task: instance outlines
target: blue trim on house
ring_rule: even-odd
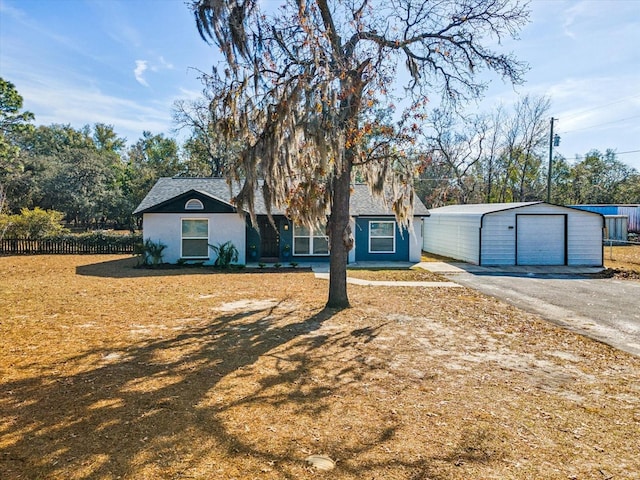
[[[236,209],[227,203],[214,198],[197,191],[191,190],[145,210],[143,213],[230,213],[236,213]],[[185,209],[186,203],[192,199],[196,199],[202,202],[204,209]]]
[[[293,241],[293,231],[292,222],[285,217],[281,217],[278,222],[278,227],[280,239],[280,243],[279,247],[280,257],[284,262],[288,262],[292,261]]]
[[[256,262],[260,259],[261,255],[260,246],[260,236],[258,231],[252,227],[249,217],[245,225],[246,251],[246,256],[247,262]]]
[[[329,256],[293,255],[293,223],[283,215],[274,215],[273,218],[278,228],[279,243],[278,248],[278,261],[284,264],[292,262],[302,263],[319,262],[329,262]],[[246,233],[246,257],[248,262],[258,262],[263,256],[261,249],[261,238],[259,232],[252,226],[247,216]],[[260,219],[266,216],[259,216]]]
[[[369,252],[369,222],[384,222],[395,221],[395,217],[383,216],[379,217],[357,217],[355,220],[355,246],[356,250],[355,261],[409,261],[409,232],[406,230],[401,231],[396,221],[395,236],[395,253],[373,253]]]

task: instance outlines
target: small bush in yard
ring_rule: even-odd
[[[222,268],[228,268],[233,262],[237,262],[239,253],[237,249],[231,241],[224,242],[226,243],[215,245],[208,245],[214,252],[217,256],[214,265]]]
[[[5,232],[5,238],[39,239],[54,236],[68,232],[62,225],[64,213],[53,210],[45,210],[37,207],[32,210],[24,207],[19,214],[14,215],[0,214],[0,230]]]
[[[151,239],[147,239],[144,243],[141,250],[140,254],[142,258],[142,264],[149,266],[149,265],[154,266],[160,265],[162,262],[163,252],[168,246],[160,242],[155,242]]]

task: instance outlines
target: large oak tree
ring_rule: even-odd
[[[225,60],[206,78],[212,101],[211,110],[218,133],[243,145],[243,150],[229,172],[229,179],[243,183],[236,200],[238,208],[253,213],[254,193],[260,187],[268,205],[282,207],[295,222],[318,227],[326,218],[330,247],[330,283],[327,307],[347,308],[346,265],[353,238],[349,222],[350,187],[355,174],[391,205],[401,225],[408,225],[412,217],[413,181],[416,165],[414,139],[420,129],[428,95],[440,96],[447,102],[455,103],[479,96],[484,89],[483,72],[493,71],[513,82],[520,82],[525,67],[510,54],[497,52],[504,37],[514,37],[528,19],[526,5],[516,0],[282,0],[280,7],[257,0],[194,0],[191,5],[201,37],[219,47]]]

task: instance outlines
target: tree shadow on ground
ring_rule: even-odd
[[[289,267],[251,268],[233,267],[226,269],[211,266],[195,265],[181,265],[165,264],[155,267],[142,267],[138,265],[139,260],[133,257],[77,266],[76,275],[109,278],[133,278],[167,276],[178,276],[199,274],[210,275],[240,274],[247,275],[254,275],[270,273],[310,273],[312,268],[303,266]]]
[[[300,457],[300,446],[293,442],[290,448],[271,448],[264,432],[254,435],[245,429],[252,428],[252,412],[271,408],[276,424],[278,414],[292,416],[286,421],[295,428],[295,415],[319,419],[335,400],[336,388],[350,382],[360,382],[362,378],[351,365],[340,366],[335,372],[334,385],[316,383],[310,372],[328,359],[323,352],[330,347],[348,349],[358,342],[369,341],[377,335],[376,329],[368,328],[332,335],[316,332],[338,312],[324,309],[307,318],[299,319],[283,301],[270,307],[217,315],[205,325],[184,330],[169,338],[142,342],[118,349],[96,349],[63,361],[64,365],[47,365],[48,371],[27,379],[4,383],[0,392],[0,413],[3,419],[0,430],[0,468],[4,478],[173,478],[207,473],[207,478],[222,478],[235,468],[240,479],[248,472],[270,474],[266,478],[296,478],[311,473]],[[393,438],[397,425],[392,423],[364,426],[366,436],[349,445],[326,444],[325,449],[340,448],[343,458],[354,458]],[[340,467],[343,473],[357,477],[369,468],[380,468],[380,462],[372,460],[368,465],[345,462]],[[262,361],[273,365],[270,370],[257,377],[252,370]],[[385,461],[383,466],[417,467],[398,461]],[[62,375],[55,371],[72,366],[78,373]],[[368,368],[364,358],[356,362],[359,369]],[[216,463],[225,473],[215,477]],[[428,472],[429,468],[425,462],[420,471]],[[217,452],[215,460],[210,457],[212,451]]]
[[[52,373],[33,378],[2,384],[0,411],[4,420],[2,427],[1,469],[5,478],[63,478],[72,464],[75,478],[114,478],[133,475],[142,463],[162,464],[162,458],[169,450],[182,448],[176,442],[185,441],[181,434],[195,428],[203,428],[201,418],[207,417],[206,429],[233,455],[251,449],[241,445],[224,427],[215,422],[216,412],[197,407],[222,378],[252,364],[273,349],[319,328],[334,312],[324,309],[308,319],[273,327],[274,308],[217,316],[206,326],[183,332],[170,339],[148,342],[119,350],[95,350],[67,359],[65,363],[93,366],[77,374],[65,376]]]

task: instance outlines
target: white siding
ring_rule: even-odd
[[[353,233],[354,235],[354,248],[351,249],[348,253],[348,263],[354,263],[356,260],[356,246],[355,237],[355,233]],[[356,232],[356,227],[355,218],[351,216],[349,221],[351,230],[352,232]]]
[[[579,266],[603,266],[603,247],[602,243],[603,233],[603,217],[599,215],[584,211],[574,210],[568,215],[568,229],[567,233],[568,249],[568,265]]]
[[[602,241],[603,217],[594,213],[543,203],[532,204],[514,204],[513,208],[490,211],[491,206],[471,205],[467,211],[464,206],[458,206],[450,211],[435,209],[431,211],[432,216],[424,219],[423,247],[425,251],[450,257],[472,263],[486,265],[516,265],[516,214],[557,215],[567,215],[567,230],[566,234],[567,264],[571,266],[602,266]],[[479,231],[482,222],[481,241]],[[499,209],[505,206],[501,205],[494,208]]]
[[[155,242],[159,241],[168,246],[163,253],[163,263],[176,263],[181,257],[181,231],[183,218],[205,218],[209,220],[209,244],[216,245],[231,241],[237,249],[239,253],[238,263],[242,264],[246,263],[245,254],[246,249],[245,242],[245,222],[238,214],[220,214],[186,213],[182,214],[170,213],[148,213],[143,215],[143,224],[144,240],[149,238]],[[206,264],[212,264],[215,260],[215,254],[210,250],[210,259]]]
[[[423,244],[423,240],[422,236],[423,230],[423,221],[421,217],[414,217],[412,226],[409,230],[409,262],[420,262]]]
[[[457,259],[476,264],[479,262],[479,225],[480,215],[465,216],[444,214],[439,214],[424,218],[423,226],[423,247],[425,251],[432,253]]]
[[[516,243],[515,214],[513,210],[502,211],[485,215],[482,222],[482,240],[481,247],[482,251],[480,260],[482,265],[515,265],[516,256],[515,241]]]

